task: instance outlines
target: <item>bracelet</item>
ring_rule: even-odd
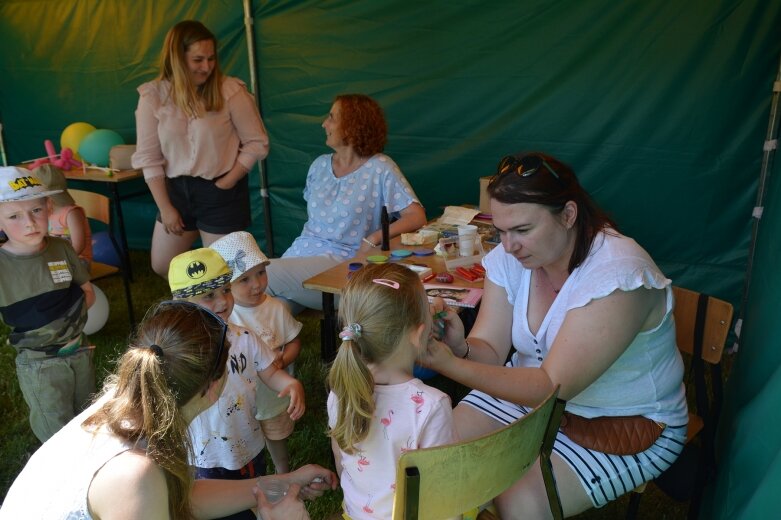
[[[373,248],[376,248],[380,245],[376,244],[375,244],[370,241],[365,237],[361,240]]]
[[[468,338],[465,338],[465,343],[467,347],[467,349],[464,355],[460,357],[462,358],[460,359],[467,359],[470,353],[471,349],[471,347],[469,343]]]

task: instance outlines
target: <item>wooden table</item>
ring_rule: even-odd
[[[123,251],[118,252],[122,257],[126,267],[129,278],[132,280],[132,275],[127,238],[123,215],[121,205],[122,200],[148,192],[146,189],[128,194],[121,195],[118,186],[121,183],[144,177],[141,170],[124,170],[112,172],[110,176],[106,171],[96,168],[87,168],[85,169],[75,169],[62,172],[67,180],[82,181],[105,183],[110,192],[112,200],[112,205],[116,214],[120,240]]]
[[[366,257],[374,255],[384,255],[390,258],[390,252],[397,249],[405,249],[412,251],[432,247],[431,245],[421,246],[403,246],[399,236],[390,241],[390,251],[381,251],[379,247],[371,249],[365,252],[359,252],[355,257],[310,278],[303,282],[303,288],[322,291],[324,317],[321,329],[321,357],[324,362],[330,362],[335,357],[337,345],[336,344],[338,323],[334,301],[334,295],[339,293],[348,281],[349,263],[360,262],[366,265]],[[444,260],[438,255],[418,256],[414,255],[394,261],[394,263],[406,263],[423,264],[431,268],[435,274],[447,271]],[[482,287],[482,281],[470,282],[454,276],[453,287]],[[429,283],[439,283],[432,279]]]

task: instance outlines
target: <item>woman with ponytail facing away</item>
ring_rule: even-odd
[[[215,518],[260,505],[263,518],[305,517],[306,511],[295,495],[299,488],[302,496],[310,498],[335,485],[335,475],[320,466],[310,465],[283,476],[291,486],[289,496],[272,508],[255,496],[258,479],[229,481],[195,480],[187,460],[191,447],[187,431],[190,420],[217,400],[224,384],[228,347],[225,343],[226,323],[207,310],[186,301],[161,302],[150,310],[94,403],[59,431],[36,452],[11,486],[0,511],[1,519],[32,518],[168,519]]]

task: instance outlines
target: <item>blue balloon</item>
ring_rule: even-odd
[[[121,263],[120,254],[114,246],[106,230],[101,232],[93,233],[92,238],[93,260],[106,264],[118,267],[121,267]]]

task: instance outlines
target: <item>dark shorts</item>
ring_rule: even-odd
[[[208,180],[198,177],[182,176],[166,180],[169,197],[173,205],[180,214],[186,231],[194,231],[198,230],[216,234],[226,234],[236,231],[245,230],[251,223],[248,176],[244,176],[232,189],[224,190],[217,187],[214,180]],[[156,220],[161,221],[159,211]]]

